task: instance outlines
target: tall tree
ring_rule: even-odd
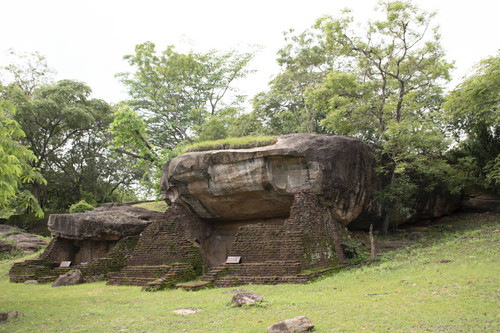
[[[259,93],[253,100],[254,110],[255,115],[268,127],[268,131],[273,134],[282,134],[299,132],[308,133],[314,133],[323,132],[319,122],[324,118],[324,112],[307,101],[306,96],[307,91],[316,87],[321,82],[331,69],[330,57],[321,40],[322,36],[316,31],[309,30],[296,35],[292,29],[285,34],[286,46],[279,50],[277,62],[282,69],[272,80],[268,91]]]
[[[378,8],[386,17],[382,20],[368,22],[364,33],[358,33],[347,10],[341,18],[324,17],[316,24],[325,34],[328,48],[338,59],[352,63],[348,73],[332,72],[324,82],[325,87],[311,93],[311,98],[331,108],[323,124],[334,132],[358,136],[367,141],[379,144],[388,162],[380,165],[379,170],[387,175],[390,180],[387,185],[379,194],[379,200],[385,208],[385,217],[381,232],[385,233],[391,221],[407,214],[412,208],[417,192],[433,190],[437,179],[445,179],[449,169],[442,156],[447,143],[436,117],[442,100],[442,84],[449,80],[449,71],[453,66],[444,59],[445,54],[441,46],[438,26],[432,26],[433,13],[424,12],[408,1],[379,2]]]
[[[451,153],[462,170],[466,171],[467,185],[479,187],[481,189],[488,188],[495,191],[500,191],[500,61],[500,50],[497,55],[489,57],[481,61],[475,68],[474,72],[447,96],[443,109],[445,120],[458,145]]]
[[[30,192],[23,190],[22,184],[33,182],[44,183],[45,181],[37,169],[30,166],[36,160],[36,156],[26,147],[18,141],[24,137],[24,133],[19,125],[14,119],[15,109],[11,103],[2,99],[0,102],[0,210],[8,208],[15,208],[20,206],[25,208],[34,210],[41,217],[43,213],[37,201]]]
[[[48,65],[46,58],[36,51],[31,53],[17,53],[14,49],[9,51],[11,58],[11,62],[3,68],[3,74],[7,76],[6,82],[10,82],[11,85],[18,88],[27,96],[31,96],[36,88],[52,82],[55,71]]]
[[[57,170],[60,162],[65,154],[72,149],[77,139],[92,129],[97,127],[103,122],[105,117],[111,115],[110,108],[104,101],[89,98],[91,92],[90,88],[81,82],[64,80],[45,85],[34,90],[31,96],[26,96],[24,91],[15,87],[11,87],[10,96],[11,100],[17,105],[18,111],[16,115],[16,119],[24,130],[26,135],[23,141],[33,152],[37,158],[33,163],[33,167],[40,168],[43,174],[51,170]],[[42,197],[40,184],[35,182],[33,186],[33,195],[41,202]]]
[[[374,139],[378,141],[391,120],[398,123],[410,117],[424,118],[431,111],[438,110],[441,101],[442,84],[449,80],[449,71],[453,66],[444,59],[445,54],[440,44],[439,26],[431,26],[435,13],[428,13],[419,9],[408,1],[379,2],[378,9],[385,14],[385,19],[367,23],[364,33],[357,33],[353,19],[346,10],[341,18],[325,17],[317,21],[317,27],[324,31],[329,49],[341,59],[352,64],[349,71],[359,78],[359,96],[369,103],[366,108],[355,108],[353,112],[361,112],[365,118],[370,119],[378,134]],[[345,113],[332,113],[330,117],[346,117]],[[333,75],[329,80],[336,80]]]
[[[195,126],[201,126],[210,118],[216,116],[223,110],[229,107],[237,107],[242,101],[242,97],[237,94],[234,85],[235,81],[246,76],[250,72],[247,68],[248,64],[253,57],[253,53],[238,53],[234,51],[224,52],[210,51],[206,53],[198,53],[192,52],[185,54],[177,52],[170,46],[158,54],[155,48],[155,44],[148,42],[136,46],[135,53],[124,57],[136,71],[124,73],[117,74],[121,81],[128,89],[131,97],[129,104],[132,109],[143,118],[146,124],[146,129],[152,145],[174,148],[178,144],[184,141],[192,141],[195,137]]]
[[[153,43],[147,42],[136,46],[135,53],[124,57],[136,71],[117,75],[128,89],[131,97],[126,106],[117,111],[110,130],[114,138],[112,146],[116,153],[135,158],[137,167],[143,170],[144,184],[150,189],[157,188],[160,174],[164,163],[179,152],[182,144],[197,140],[216,139],[229,135],[229,125],[235,117],[245,96],[239,95],[233,83],[249,74],[248,65],[254,55],[253,53],[239,53],[235,51],[224,52],[212,51],[201,53],[190,52],[186,54],[176,52],[171,45],[158,54]]]
[[[351,135],[380,147],[384,157],[380,159],[378,171],[386,175],[389,183],[376,197],[385,210],[385,217],[381,232],[387,232],[390,222],[410,213],[417,193],[432,190],[438,183],[437,179],[448,179],[449,168],[442,156],[447,144],[443,130],[437,115],[443,99],[443,84],[447,82],[452,64],[445,60],[445,55],[440,43],[439,27],[432,24],[434,14],[422,11],[409,1],[379,2],[376,9],[382,14],[381,19],[367,22],[364,26],[358,25],[347,9],[338,17],[326,16],[319,19],[313,28],[290,39],[288,44],[279,54],[279,60],[283,67],[282,71],[271,83],[270,92],[256,96],[254,113],[270,115],[263,122],[276,133],[294,131]]]

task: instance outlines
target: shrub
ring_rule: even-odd
[[[69,212],[72,213],[78,213],[83,212],[90,211],[94,209],[95,208],[84,200],[80,200],[79,202],[74,204],[70,206]]]

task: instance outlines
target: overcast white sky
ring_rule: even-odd
[[[276,52],[283,44],[283,31],[293,28],[297,31],[302,31],[314,24],[315,20],[325,14],[335,15],[343,8],[351,8],[355,17],[368,18],[378,0],[301,0],[255,0],[249,1],[227,0],[158,0],[122,1],[108,0],[1,0],[0,5],[2,16],[0,23],[0,66],[7,65],[6,50],[12,48],[19,52],[38,51],[47,58],[49,65],[57,71],[57,79],[74,79],[87,83],[93,90],[93,96],[113,103],[127,98],[125,90],[114,77],[116,73],[129,70],[128,65],[122,59],[125,54],[133,53],[134,45],[148,41],[154,42],[160,50],[169,44],[191,46],[195,50],[245,48],[251,44],[258,44],[264,47],[253,62],[252,67],[258,71],[239,84],[240,89],[250,97],[266,89],[270,77],[277,73]],[[428,11],[438,11],[436,21],[441,27],[442,43],[447,52],[448,60],[454,60],[456,65],[454,76],[456,82],[478,61],[497,52],[500,47],[500,1],[492,0],[461,1],[455,0],[415,0],[417,6]]]

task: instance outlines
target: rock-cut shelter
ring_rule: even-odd
[[[263,147],[239,149],[224,149],[186,153],[172,159],[165,165],[161,182],[163,196],[170,208],[164,213],[152,212],[141,208],[124,205],[111,205],[84,213],[51,215],[48,224],[54,238],[40,258],[15,264],[10,272],[11,282],[21,282],[34,279],[40,282],[50,282],[71,269],[77,268],[82,271],[84,281],[108,280],[108,284],[142,286],[147,290],[155,290],[177,286],[184,281],[197,280],[197,283],[181,285],[187,288],[206,285],[229,286],[251,283],[301,283],[346,265],[363,251],[363,246],[347,229],[365,229],[371,224],[378,225],[381,219],[380,208],[375,201],[375,192],[384,181],[375,171],[375,149],[357,139],[343,136],[294,134],[281,136],[272,144]],[[449,213],[456,208],[456,203],[444,191],[421,197],[417,202],[409,219],[437,217]],[[61,267],[62,262],[71,262],[68,267]]]

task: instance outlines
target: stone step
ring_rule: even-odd
[[[309,279],[304,276],[257,276],[249,277],[237,276],[229,276],[227,277],[223,277],[215,281],[214,285],[218,287],[231,287],[241,285],[250,284],[270,284],[293,283],[306,283]]]
[[[125,278],[121,277],[119,278],[110,278],[107,283],[107,285],[118,285],[139,286],[144,286],[148,284],[150,282],[157,280],[157,278],[142,278],[138,277],[130,278]]]
[[[108,285],[127,285],[144,286],[159,279],[168,279],[176,275],[177,272],[190,266],[184,263],[178,263],[170,265],[148,266],[129,266],[117,272],[108,273]]]
[[[195,291],[203,289],[212,287],[213,286],[212,282],[204,281],[199,281],[191,283],[175,284],[176,288],[179,288],[188,291]]]

